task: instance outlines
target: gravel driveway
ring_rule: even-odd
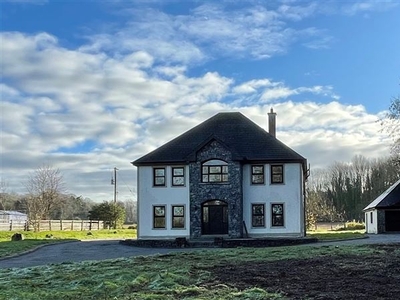
[[[100,260],[127,257],[148,255],[163,254],[174,252],[191,251],[195,249],[186,249],[142,248],[124,245],[120,244],[118,240],[97,240],[95,241],[81,241],[50,245],[40,248],[35,251],[27,253],[14,257],[0,260],[0,268],[27,267],[40,265],[51,264],[66,262],[77,262],[91,260]],[[391,243],[400,243],[400,234],[382,234],[380,235],[369,235],[370,238],[353,240],[330,242],[321,242],[313,244],[306,244],[302,247],[336,245],[357,245],[368,244]]]

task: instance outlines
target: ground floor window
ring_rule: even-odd
[[[164,205],[160,205],[158,206],[153,206],[153,227],[157,229],[165,228],[166,227],[165,216],[166,212],[165,211],[165,207]]]
[[[265,227],[265,205],[263,204],[252,204],[252,227]]]
[[[280,204],[271,204],[272,222],[272,226],[275,227],[280,227],[284,226],[284,206],[281,202]]]
[[[172,228],[184,228],[185,226],[185,207],[182,205],[175,205],[177,206],[172,206]]]

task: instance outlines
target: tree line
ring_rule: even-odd
[[[312,170],[306,187],[307,199],[307,214],[309,222],[321,221],[322,222],[332,222],[354,220],[359,221],[363,221],[364,217],[363,209],[371,202],[398,180],[400,179],[400,169],[394,157],[383,158],[379,159],[368,159],[362,155],[357,155],[349,162],[336,162],[327,168]]]
[[[137,223],[136,208],[136,201],[128,201],[115,203],[104,201],[100,203],[94,201],[89,198],[85,198],[71,194],[67,194],[65,190],[63,178],[59,169],[55,169],[48,165],[44,165],[29,174],[26,184],[27,194],[23,195],[7,192],[8,185],[4,179],[0,180],[0,210],[13,210],[27,213],[30,224],[37,231],[41,220],[53,219],[68,220],[86,220],[88,219],[104,221],[106,225],[115,228],[125,223]]]

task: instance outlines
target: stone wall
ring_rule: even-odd
[[[213,140],[198,151],[195,162],[190,163],[190,172],[189,176],[190,184],[190,223],[191,230],[190,234],[191,238],[199,238],[202,234],[202,204],[207,201],[212,200],[222,200],[228,204],[228,231],[229,237],[236,238],[242,236],[243,223],[243,204],[242,181],[242,168],[240,162],[232,160],[232,153],[217,141]],[[212,159],[217,159],[222,160],[228,163],[228,183],[201,183],[201,168],[203,163]]]

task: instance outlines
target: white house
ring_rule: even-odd
[[[366,229],[366,233],[376,233],[374,234],[389,232],[400,232],[400,180],[395,183],[366,207],[364,208]]]
[[[269,115],[269,133],[240,113],[219,113],[146,155],[132,162],[137,169],[138,213],[138,239],[150,239],[183,237],[192,239],[210,236],[225,236],[233,238],[278,236],[301,237],[305,235],[305,207],[304,186],[307,175],[307,163],[306,159],[275,138],[275,121],[276,115],[271,108]]]

